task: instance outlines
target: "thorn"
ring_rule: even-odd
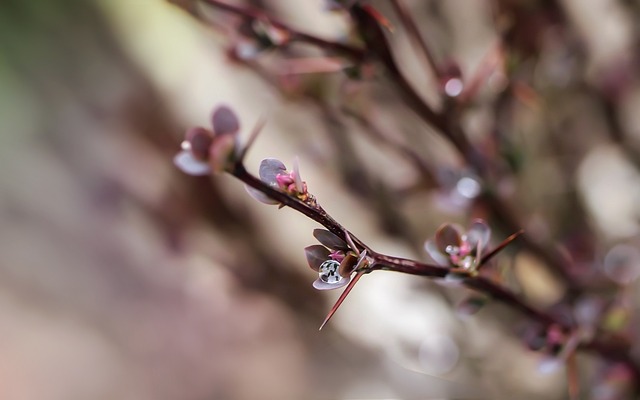
[[[323,329],[323,328],[329,321],[335,313],[357,282],[364,273],[365,272],[358,272],[351,281],[346,287],[336,302],[327,315],[323,322],[319,328],[319,331]]]
[[[238,157],[238,162],[242,162],[246,156],[248,151],[255,141],[262,129],[265,125],[267,121],[266,117],[263,114],[258,120],[251,133],[245,145],[241,151]]]
[[[485,264],[490,260],[508,245],[524,233],[523,228],[508,237],[495,248],[482,258],[478,266],[478,268]]]
[[[566,364],[568,379],[568,389],[569,399],[574,400],[578,400],[580,396],[580,392],[578,370],[577,360],[575,351],[569,355],[567,359]]]
[[[345,238],[347,243],[352,249],[356,254],[360,254],[360,252],[355,244],[352,239],[348,231],[345,230]]]
[[[385,28],[392,33],[394,32],[394,27],[388,19],[381,13],[377,9],[370,5],[362,5],[362,9],[366,12],[372,17],[381,25]]]

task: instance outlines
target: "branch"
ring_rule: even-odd
[[[299,212],[322,225],[330,231],[346,241],[353,241],[359,248],[366,249],[371,260],[370,265],[358,271],[358,276],[378,270],[392,271],[414,275],[435,278],[443,278],[452,272],[451,268],[428,264],[408,259],[377,253],[349,232],[329,215],[318,204],[310,205],[273,188],[248,172],[242,162],[237,161],[230,173],[239,180],[282,204]],[[575,327],[554,315],[538,310],[532,307],[510,290],[482,276],[474,276],[469,274],[461,280],[465,287],[483,293],[534,320],[546,327],[556,325],[566,332],[572,331]],[[607,360],[622,362],[630,368],[636,380],[640,380],[640,366],[630,357],[628,347],[600,340],[596,338],[590,341],[581,343],[579,349],[597,354]],[[334,307],[327,319],[332,315],[338,307]]]
[[[251,21],[265,21],[277,28],[288,33],[290,41],[298,41],[308,43],[317,46],[326,50],[340,54],[356,62],[362,61],[366,53],[360,48],[337,42],[321,38],[317,36],[300,31],[277,19],[268,15],[264,12],[257,9],[230,4],[223,1],[215,0],[201,0],[205,3],[216,8],[242,17]]]

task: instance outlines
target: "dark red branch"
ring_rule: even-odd
[[[238,15],[250,20],[257,20],[266,21],[274,27],[287,32],[290,36],[290,41],[298,41],[308,43],[322,48],[328,51],[343,55],[356,62],[361,61],[364,57],[364,51],[356,47],[341,43],[325,39],[300,31],[277,19],[257,9],[230,4],[226,2],[217,0],[200,0],[209,5],[227,12]]]
[[[346,240],[347,230],[330,216],[319,206],[311,206],[283,192],[276,190],[249,173],[241,163],[237,163],[231,173],[238,179],[284,205],[297,211],[320,224],[333,233]],[[481,276],[469,276],[462,278],[462,284],[468,288],[481,292],[502,303],[520,312],[526,316],[546,326],[556,325],[568,332],[575,328],[554,316],[531,307],[522,299],[508,289]],[[352,240],[362,249],[366,249],[372,261],[371,266],[362,273],[372,272],[378,270],[385,270],[433,278],[443,278],[451,273],[451,269],[437,265],[422,263],[417,261],[376,253],[349,232]],[[595,353],[606,359],[624,363],[630,368],[636,379],[640,379],[640,368],[629,354],[628,346],[602,341],[597,338],[579,345],[579,349]]]

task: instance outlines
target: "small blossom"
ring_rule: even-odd
[[[475,273],[482,256],[482,252],[486,247],[489,241],[491,232],[489,226],[483,221],[477,220],[472,223],[469,229],[465,232],[460,226],[452,224],[444,224],[436,231],[435,240],[428,240],[425,244],[425,249],[434,260],[439,264],[443,266],[458,268]]]
[[[308,246],[305,250],[306,257],[310,267],[318,273],[318,278],[313,283],[313,287],[319,290],[328,290],[344,287],[344,289],[320,326],[320,330],[326,325],[341,305],[362,276],[368,272],[367,268],[375,262],[367,256],[367,249],[359,251],[358,246],[349,233],[344,231],[346,241],[325,229],[315,229],[313,234],[323,245]]]
[[[359,254],[351,250],[348,244],[337,236],[327,230],[321,229],[315,229],[312,235],[323,245],[313,245],[305,248],[305,253],[309,266],[320,275],[313,283],[314,288],[321,290],[327,290],[334,289],[346,286],[351,280],[351,276],[357,266],[362,264],[362,260],[366,257],[366,250]]]
[[[181,145],[181,150],[174,158],[174,164],[185,173],[192,175],[208,175],[214,172],[220,172],[229,168],[238,149],[237,142],[237,135],[239,131],[239,122],[235,114],[228,106],[218,106],[212,114],[212,130],[202,127],[196,127],[188,129]]]
[[[302,201],[308,201],[313,198],[308,192],[306,182],[302,181],[299,171],[297,157],[294,161],[294,166],[292,171],[288,172],[285,165],[279,160],[271,158],[262,160],[259,170],[259,176],[262,181],[275,189],[280,190]],[[263,193],[256,189],[246,186],[246,189],[252,197],[261,202],[268,204],[279,204],[279,202],[270,198]]]

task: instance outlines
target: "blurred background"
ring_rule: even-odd
[[[327,327],[319,333],[317,328],[339,293],[315,291],[311,285],[317,274],[306,266],[303,247],[316,243],[311,231],[318,225],[291,210],[263,205],[248,197],[241,183],[228,176],[194,177],[183,174],[172,163],[186,128],[196,125],[208,126],[211,109],[224,102],[239,114],[245,139],[262,115],[268,121],[246,161],[255,173],[262,158],[275,157],[289,165],[297,154],[310,191],[334,218],[378,252],[430,261],[422,245],[443,222],[467,223],[479,216],[493,226],[493,244],[524,227],[527,236],[498,256],[488,273],[536,307],[565,315],[592,331],[628,344],[633,357],[638,355],[636,280],[640,259],[640,88],[638,81],[640,2],[625,0],[404,0],[440,70],[434,72],[388,1],[371,1],[395,28],[387,33],[400,69],[430,106],[451,113],[485,163],[472,165],[405,103],[392,79],[374,61],[360,65],[301,42],[279,48],[273,37],[282,34],[197,1],[126,0],[1,1],[0,7],[0,399],[463,399],[567,399],[567,376],[561,359],[528,349],[527,334],[535,327],[517,312],[491,302],[473,315],[466,306],[470,291],[385,271],[365,276]],[[293,27],[330,40],[359,43],[347,13],[328,10],[329,1],[254,0],[243,4],[262,9]],[[629,374],[619,365],[582,353],[578,358],[583,399],[631,399]]]

